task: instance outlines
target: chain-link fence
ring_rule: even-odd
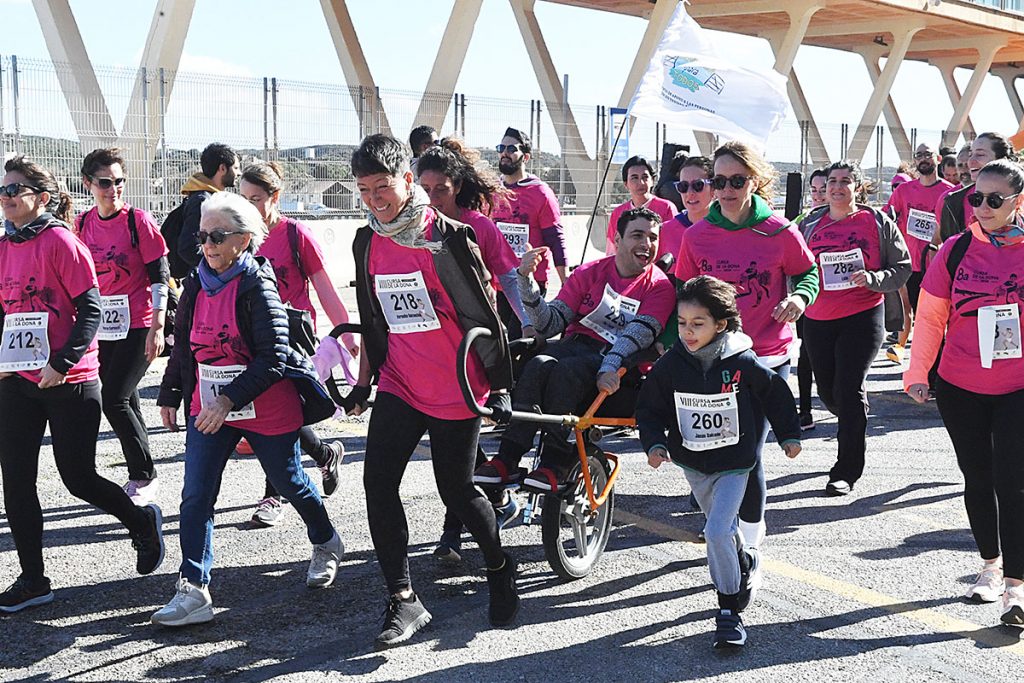
[[[99,146],[121,146],[129,160],[128,200],[161,216],[179,200],[181,186],[198,168],[199,152],[212,140],[229,144],[246,159],[276,159],[284,164],[288,182],[281,201],[286,212],[311,218],[340,216],[361,211],[348,164],[351,152],[365,134],[386,131],[405,139],[410,129],[426,120],[441,121],[440,134],[458,134],[494,168],[498,161],[494,148],[508,125],[530,133],[534,148],[528,169],[551,184],[567,213],[613,206],[627,197],[619,178],[619,167],[613,164],[602,187],[601,182],[623,113],[606,105],[567,104],[551,110],[544,101],[477,97],[463,93],[440,95],[268,78],[240,78],[206,74],[109,67],[96,68],[95,79],[70,67],[39,60],[0,56],[0,137],[4,154],[26,153],[52,168],[83,205],[89,204],[77,170],[85,153]],[[808,171],[823,160],[844,158],[851,146],[864,148],[862,165],[883,192],[900,161],[891,131],[883,125],[867,129],[858,140],[856,125],[787,121],[768,143],[767,156],[781,172]],[[699,150],[694,132],[667,123],[635,120],[619,141],[619,148],[628,144],[628,155],[639,154],[660,165],[663,143],[688,144],[694,154]],[[937,145],[944,132],[912,129],[903,133],[912,148],[919,140]]]

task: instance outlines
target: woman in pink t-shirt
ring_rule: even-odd
[[[83,183],[93,196],[96,206],[79,216],[76,222],[78,236],[91,252],[95,264],[101,299],[102,317],[98,338],[103,411],[120,442],[130,474],[124,489],[138,506],[154,501],[159,488],[137,388],[150,365],[163,351],[169,277],[168,249],[155,221],[146,211],[128,205],[123,198],[125,183],[124,160],[118,148],[100,148],[89,153],[83,161],[81,171]]]
[[[911,274],[910,256],[901,233],[893,221],[879,211],[857,203],[857,198],[865,189],[865,177],[856,162],[835,162],[825,170],[828,205],[813,211],[801,221],[801,230],[818,263],[820,290],[816,299],[806,310],[803,317],[803,340],[817,379],[819,396],[830,411],[839,418],[838,460],[831,470],[825,490],[827,495],[847,495],[864,471],[868,406],[866,378],[884,337],[884,293],[898,291]]]
[[[977,602],[995,602],[1003,596],[1002,622],[1024,627],[1024,532],[1020,529],[1024,513],[1024,360],[1021,353],[1021,293],[1016,284],[1024,273],[1024,170],[1015,161],[999,160],[988,163],[979,173],[971,195],[975,221],[966,232],[945,241],[922,282],[910,366],[903,379],[906,392],[920,404],[928,401],[928,374],[942,346],[935,397],[965,480],[964,499],[971,529],[984,564],[976,581],[965,596]]]
[[[663,224],[673,219],[676,213],[675,204],[652,194],[652,189],[655,184],[656,174],[652,165],[645,157],[633,156],[624,163],[621,170],[622,181],[630,195],[630,199],[616,207],[610,215],[606,234],[606,256],[614,255],[616,251],[615,239],[619,217],[626,211],[633,208],[647,207],[660,217]]]
[[[280,196],[284,183],[281,167],[275,162],[259,161],[245,168],[242,174],[239,193],[258,209],[269,232],[256,254],[268,258],[273,268],[282,302],[287,306],[308,312],[316,326],[316,311],[309,294],[311,283],[333,327],[350,321],[349,314],[325,268],[323,252],[311,230],[303,224],[283,216],[280,210]],[[344,456],[344,449],[340,440],[328,443],[320,439],[310,425],[304,425],[299,430],[300,448],[316,462],[321,472],[324,497],[329,497],[337,489],[339,468]],[[285,511],[281,497],[267,478],[263,497],[259,502],[250,520],[261,526],[275,526]],[[352,356],[358,355],[358,346],[351,334],[344,334],[340,340]],[[244,439],[239,445],[240,453],[251,452],[249,445]]]
[[[161,510],[154,504],[136,507],[122,488],[97,474],[95,462],[101,411],[101,400],[95,335],[101,319],[100,298],[93,262],[88,249],[73,235],[68,224],[72,203],[49,170],[20,156],[6,161],[0,196],[4,217],[4,234],[0,238],[0,408],[0,466],[2,470],[4,505],[21,568],[20,576],[0,596],[0,612],[14,612],[53,601],[50,580],[45,576],[42,549],[43,518],[36,488],[41,444],[49,424],[54,460],[63,483],[73,495],[114,516],[128,529],[137,554],[137,572],[148,575],[160,565],[164,553]]]

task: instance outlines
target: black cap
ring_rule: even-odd
[[[517,139],[523,147],[522,151],[525,153],[529,153],[532,148],[532,144],[529,136],[517,129],[509,126],[504,133],[504,137],[511,137]]]

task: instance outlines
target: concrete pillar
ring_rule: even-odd
[[[648,20],[648,24],[625,83],[617,105],[620,109],[628,107],[662,37],[674,13],[679,0],[657,0]]]
[[[998,76],[1002,81],[1015,116],[1018,123],[1018,131],[1024,130],[1024,105],[1016,88],[1016,81],[1020,75],[1018,69],[1013,67],[1004,67],[990,70],[992,74]]]
[[[413,126],[428,125],[440,130],[447,115],[456,86],[483,2],[483,0],[455,0],[447,26],[443,36],[415,118]]]
[[[887,96],[883,107],[883,111],[889,132],[901,160],[910,160],[914,156],[910,141],[891,96]],[[882,50],[876,50],[865,48],[859,51],[864,61],[873,85],[876,85],[881,75],[881,69],[878,65]]]
[[[792,46],[798,47],[813,14],[821,5],[808,2],[804,10],[797,6],[795,14],[791,14],[791,26],[785,33],[764,34],[776,56],[775,69],[788,77],[787,90],[791,105],[798,120],[807,121],[808,149],[812,162],[815,166],[824,166],[830,162],[827,150],[796,73],[793,67],[796,51]]]
[[[951,145],[955,143],[966,125],[969,112],[974,103],[986,76],[993,62],[998,51],[1006,45],[1005,39],[995,39],[989,42],[977,44],[979,59],[961,99],[956,105],[945,135],[944,144]]]
[[[951,59],[933,60],[929,62],[939,70],[948,94],[952,107],[955,109],[963,97],[954,76],[955,69],[960,66],[960,60],[952,57]],[[976,133],[973,124],[969,116],[968,116],[965,123],[965,130],[969,133]]]
[[[792,68],[798,50],[804,38],[813,15],[825,5],[821,0],[793,0],[784,4],[790,19],[790,25],[787,31],[778,39],[771,43],[776,56],[775,70],[787,77]]]
[[[363,52],[345,0],[321,0],[322,8],[329,31],[356,109],[361,118],[365,112],[372,120],[364,130],[391,134],[390,124],[377,95],[376,85]],[[359,93],[359,88],[363,88],[363,97]],[[364,103],[364,95],[368,100]]]

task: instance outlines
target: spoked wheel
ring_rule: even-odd
[[[542,537],[546,558],[557,575],[566,580],[574,580],[584,577],[590,573],[602,555],[610,533],[614,508],[614,489],[609,495],[603,505],[592,511],[581,472],[581,464],[576,464],[568,480],[577,482],[574,487],[560,496],[546,493],[542,511]],[[600,450],[594,447],[588,457],[593,486],[596,493],[601,492],[609,478],[609,463]]]

